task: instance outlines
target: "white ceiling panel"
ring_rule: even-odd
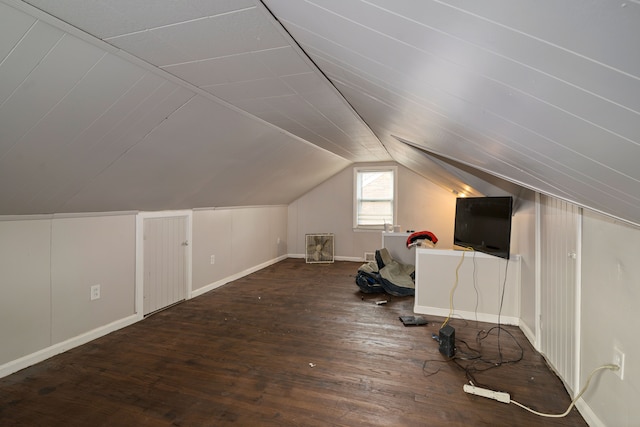
[[[143,76],[143,71],[129,63],[108,54],[92,68],[55,107],[22,137],[20,141],[0,159],[0,181],[22,173],[32,178],[15,183],[12,187],[3,189],[1,197],[7,202],[22,198],[22,193],[33,194],[43,183],[36,179],[42,170],[47,168],[51,159],[61,152],[67,152],[69,147],[122,96]],[[47,144],[41,144],[46,139]]]
[[[457,158],[487,170],[493,164],[492,170],[506,176],[504,169],[500,169],[498,161],[514,165],[535,175],[538,170],[548,173],[557,170],[568,176],[573,176],[586,183],[597,186],[597,181],[620,184],[628,188],[626,195],[636,198],[640,195],[640,186],[633,186],[633,180],[617,171],[597,161],[590,161],[588,171],[581,170],[586,161],[584,155],[548,140],[543,150],[540,150],[540,135],[518,128],[498,117],[487,114],[480,110],[476,112],[468,111],[466,115],[468,127],[449,123],[447,127],[441,126],[439,118],[431,121],[429,111],[421,109],[419,105],[415,104],[410,108],[411,114],[392,114],[392,116],[403,115],[419,127],[397,127],[391,124],[386,130],[392,130],[392,134],[406,139],[415,138],[421,139],[420,132],[427,132],[432,137],[428,140],[422,140],[418,145],[432,152],[445,154],[452,150],[459,153]],[[347,87],[340,86],[341,90],[352,99],[357,110],[367,110],[371,113],[376,103],[369,98],[359,99],[359,95]],[[389,102],[376,109],[374,117],[385,115],[394,111],[393,100],[386,100]],[[513,141],[504,139],[504,134],[519,134],[519,140]],[[473,147],[482,151],[469,155]],[[541,182],[545,180],[544,174],[537,177]],[[383,118],[378,118],[375,123],[383,122]],[[608,185],[606,191],[612,191],[612,186]]]
[[[266,20],[263,12],[256,8],[251,8],[232,13],[174,24],[127,35],[106,39],[110,43],[121,48],[158,66],[163,66],[190,61],[205,59],[286,46],[287,44],[282,36],[270,22]],[[167,47],[180,53],[181,57],[173,60],[160,54]],[[152,47],[156,53],[152,55],[145,50]]]
[[[300,138],[296,133],[351,158],[354,154],[326,137],[344,134],[296,92],[315,97],[319,91],[335,101],[330,107],[352,117],[349,126],[363,129],[359,137],[377,141],[374,150],[385,150],[327,80],[311,78],[320,74],[259,4],[243,2],[171,2],[166,9],[143,2],[63,2],[50,5],[42,1],[37,6],[55,12],[70,24],[92,34],[111,37],[109,42],[147,61],[148,65],[134,61],[89,36],[14,0],[0,4],[10,12],[0,19],[11,18],[17,25],[0,25],[6,31],[4,57],[0,58],[1,92],[0,113],[0,179],[13,185],[0,185],[0,213],[13,214],[140,209],[154,210],[206,206],[287,203],[340,170],[352,162]],[[274,121],[286,124],[284,131],[218,101],[212,96],[196,96],[196,87],[206,88],[212,83],[222,83],[216,93],[230,100],[239,98],[257,107],[262,99],[290,95],[298,98],[298,112],[292,108],[286,112],[295,117],[271,116]],[[299,122],[308,121],[328,135],[312,132]],[[357,155],[366,158],[371,154],[361,147]],[[155,68],[165,64],[174,64],[165,71]],[[304,78],[315,83],[313,88],[302,83]],[[283,79],[304,72],[305,77]],[[261,104],[274,112],[272,105]]]
[[[0,107],[30,74],[48,53],[63,36],[63,32],[39,21],[29,27],[22,36],[19,42],[15,42],[0,61]]]
[[[53,2],[46,0],[28,0],[26,2],[102,39],[119,35],[126,34],[194,19],[221,14],[253,6],[253,1],[249,0],[149,0],[145,1],[111,0],[70,0]]]
[[[32,181],[37,184],[38,189],[29,193],[27,205],[31,210],[37,208],[32,204],[41,203],[45,206],[58,200],[65,200],[85,184],[89,178],[109,165],[130,148],[135,141],[126,144],[122,143],[123,134],[136,134],[134,128],[136,124],[147,131],[154,127],[153,122],[145,126],[140,118],[144,115],[152,115],[154,111],[157,117],[167,113],[154,107],[171,101],[167,99],[170,92],[166,92],[165,100],[152,96],[165,83],[162,79],[152,74],[147,73],[134,84],[95,121],[63,151],[59,151],[48,159],[47,166],[32,177]],[[185,101],[178,99],[171,108],[175,109]],[[140,100],[147,100],[151,101],[146,103]]]
[[[578,0],[566,1],[554,5],[553,13],[544,7],[538,2],[527,2],[522,4],[493,0],[480,3],[472,0],[448,0],[443,2],[449,6],[497,24],[554,44],[600,62],[622,70],[634,71],[640,67],[640,56],[632,54],[636,51],[632,43],[623,43],[637,38],[637,27],[640,16],[640,8],[634,3],[600,1],[591,3],[586,8],[584,2]],[[620,41],[612,50],[612,40]],[[548,1],[541,4],[547,7]],[[373,3],[384,3],[377,0]]]
[[[213,199],[224,205],[241,205],[251,202],[252,198],[247,196],[266,174],[272,174],[275,166],[285,166],[292,161],[287,149],[293,143],[303,152],[317,152],[318,167],[315,180],[324,179],[349,163],[342,160],[336,163],[337,157],[327,152],[323,154],[311,145],[299,143],[280,133],[274,128],[269,128],[242,115],[201,97],[196,97],[176,112],[70,201],[66,208],[76,210],[81,206],[90,205],[100,210],[114,203],[120,205],[133,202],[145,209],[155,210],[167,203],[166,193],[174,196],[169,202],[172,208],[205,206]],[[276,203],[286,203],[290,189],[268,186],[269,195],[263,195]],[[114,182],[120,183],[122,191],[105,194]],[[203,199],[203,187],[210,194]],[[256,167],[245,169],[245,164],[252,164]],[[138,170],[141,163],[145,164],[144,170]],[[277,157],[268,153],[278,152]],[[177,143],[178,139],[189,143]],[[267,161],[258,161],[266,156]],[[136,185],[131,185],[135,178]]]
[[[135,33],[110,41],[109,42],[117,47],[138,57],[152,64],[155,64],[160,66],[170,64],[184,63],[193,59],[193,55],[186,52],[161,37],[157,32],[151,31],[144,31]]]
[[[140,99],[133,112],[129,114],[103,137],[100,143],[90,148],[96,151],[95,156],[104,151],[123,154],[147,135],[152,130],[158,126],[196,94],[191,91],[166,81],[162,81],[147,95]]]
[[[189,0],[189,4],[199,10],[203,15],[208,16],[217,15],[256,6],[253,0]],[[126,1],[121,0],[126,5]]]
[[[4,17],[3,24],[0,28],[0,58],[5,58],[11,51],[29,29],[36,21],[36,19],[15,9],[0,3],[0,15]]]
[[[51,174],[42,178],[42,190],[30,196],[26,209],[33,211],[44,211],[46,206],[54,212],[70,212],[65,207],[70,199],[92,184],[96,177],[105,172],[148,134],[195,95],[192,92],[158,79],[152,75],[147,75],[138,82],[124,98],[114,106],[104,126],[105,133],[95,140],[92,133],[86,133],[65,153],[54,157],[48,170]],[[77,206],[80,211],[96,210],[90,207],[81,208]],[[107,191],[119,191],[117,186]],[[144,162],[138,166],[144,168]]]
[[[382,14],[380,18],[389,21],[383,33],[409,45],[428,50],[446,59],[479,67],[480,72],[487,67],[498,68],[494,62],[500,60],[511,62],[593,93],[598,94],[618,102],[632,102],[638,107],[638,96],[629,96],[624,89],[640,90],[631,84],[621,86],[614,84],[618,79],[627,80],[626,70],[617,68],[579,51],[575,52],[565,44],[569,39],[582,44],[583,39],[593,39],[593,34],[603,32],[631,34],[637,31],[637,23],[640,16],[640,7],[631,4],[629,8],[622,8],[617,4],[609,2],[594,2],[591,8],[584,8],[583,2],[577,1],[553,4],[553,14],[536,2],[518,5],[497,1],[482,4],[482,13],[477,13],[478,5],[473,6],[474,12],[451,6],[439,1],[418,3],[398,2],[390,8],[385,0],[376,0],[380,7],[370,7],[365,14],[360,11],[358,22],[368,23],[372,14]],[[636,70],[640,67],[639,58],[631,44],[625,43],[626,37],[615,38],[610,34],[597,44],[608,43],[607,50],[619,57],[631,58]],[[550,16],[564,23],[552,31],[563,35],[559,40],[543,37],[541,28],[547,28]],[[604,8],[620,13],[620,29],[605,23],[600,14]],[[517,11],[508,22],[517,26],[503,24],[490,19],[493,14],[503,14],[505,10]],[[533,33],[524,32],[522,27],[534,27],[540,30]],[[589,16],[588,20],[575,19],[578,12]],[[581,31],[570,30],[577,21],[583,27]],[[490,60],[483,61],[475,55],[489,55]],[[538,22],[533,17],[541,14],[547,18]],[[523,11],[533,8],[538,10],[530,15]],[[615,49],[611,49],[614,40],[623,42],[615,44]],[[421,32],[423,36],[412,32]]]
[[[27,3],[83,30],[89,32],[101,38],[119,31],[133,31],[134,25],[125,15],[121,15],[101,0],[69,0],[66,2],[62,2],[43,0],[30,0],[25,3]]]
[[[312,95],[317,93],[321,96],[325,95],[326,84],[323,78],[312,72],[308,72],[306,73],[300,73],[281,77],[282,80],[297,93],[305,97],[305,99],[311,99]]]
[[[640,56],[634,42],[640,38],[640,5],[636,3],[530,0],[516,3],[505,0],[361,0],[263,0],[91,0],[27,1],[45,12],[36,11],[18,0],[0,0],[0,159],[2,179],[31,176],[12,190],[0,188],[12,206],[1,209],[34,212],[51,210],[128,209],[133,205],[177,207],[267,203],[292,197],[348,163],[393,159],[449,189],[458,191],[475,182],[477,191],[511,188],[488,182],[486,173],[640,225],[640,126]],[[132,62],[134,71],[120,71],[110,54]],[[313,173],[299,166],[320,156]],[[218,184],[225,175],[235,185],[221,188]],[[276,195],[272,188],[282,185],[286,192]],[[290,174],[297,176],[293,184],[282,178]],[[172,159],[177,168],[163,172]],[[121,54],[99,38],[128,53]]]
[[[269,68],[257,57],[254,52],[246,53],[179,64],[163,67],[163,69],[199,87],[254,80],[259,80],[271,74]]]
[[[328,151],[332,152],[345,159],[353,158],[357,153],[347,150],[343,147],[335,143],[331,140],[327,139],[294,120],[287,118],[285,121],[276,122],[278,126],[292,134],[309,141],[314,141],[314,144]]]
[[[459,127],[454,135],[423,122],[423,130],[431,129],[429,133],[434,139],[434,143],[424,143],[424,147],[437,153],[447,153],[451,151],[458,153],[456,158],[503,176],[512,176],[518,183],[538,188],[565,197],[576,198],[576,194],[571,193],[551,184],[550,175],[563,177],[565,181],[569,180],[583,182],[591,187],[591,194],[601,185],[594,177],[606,176],[606,182],[623,184],[623,188],[628,188],[626,193],[620,191],[617,186],[607,185],[604,189],[604,193],[611,193],[614,197],[609,198],[608,202],[617,197],[637,197],[637,186],[633,186],[633,181],[620,175],[620,173],[593,161],[586,172],[579,168],[585,163],[583,157],[558,145],[549,145],[547,150],[538,151],[533,144],[529,147],[520,143],[509,146],[501,142],[499,146],[488,151],[490,142],[495,145],[498,141],[490,139],[490,135],[482,136],[480,140],[467,139],[459,140],[464,135],[469,138],[469,134]],[[360,111],[371,108],[372,100],[368,98],[361,103],[356,102],[354,106]],[[397,133],[407,132],[413,135],[420,134],[407,128],[396,128]],[[488,115],[478,115],[488,121],[489,130],[492,126]],[[494,129],[504,127],[504,123],[496,122]],[[517,169],[505,167],[508,163],[518,165]],[[521,174],[519,169],[530,170],[528,174]],[[413,122],[420,122],[420,118],[410,117]],[[393,111],[383,107],[381,113]],[[342,88],[343,93],[349,93],[349,88]],[[486,157],[491,152],[499,157]],[[530,134],[534,142],[538,135]],[[519,151],[512,151],[511,147],[516,147]],[[599,207],[603,206],[603,202],[598,202]],[[414,108],[415,112],[419,112],[420,108]],[[482,151],[476,151],[473,147],[477,147]],[[597,190],[601,195],[603,190]],[[350,99],[356,99],[350,95]]]
[[[271,107],[289,117],[302,120],[299,121],[310,127],[314,127],[320,124],[326,123],[324,119],[318,111],[302,97],[298,95],[291,96],[282,96],[269,98],[265,100]]]
[[[307,98],[311,92],[317,93],[318,98],[332,98],[333,102],[324,106],[315,106],[313,115],[306,114],[306,109],[284,111],[290,120],[284,129],[290,132],[300,130],[296,135],[323,148],[336,147],[335,152],[341,155],[351,152],[349,160],[358,161],[389,160],[389,156],[380,142],[366,127],[359,116],[348,105],[341,96],[306,57],[273,19],[261,3],[257,2],[253,8],[246,8],[201,19],[193,19],[160,26],[142,31],[119,35],[105,39],[110,43],[232,104],[242,107],[248,99],[275,98],[299,94]],[[336,133],[322,134],[308,131],[309,127],[331,129],[336,125],[327,120],[327,114],[336,110],[340,112],[350,129],[361,127],[361,132],[339,132],[340,135],[358,135],[347,140],[329,142]],[[313,124],[291,125],[308,121],[311,117]],[[318,121],[325,121],[324,125],[316,126]],[[134,11],[129,17],[137,16]]]
[[[295,74],[299,74],[314,71],[309,64],[292,46],[285,46],[280,48],[268,49],[260,51],[252,52],[264,65],[268,67],[273,75],[278,76],[283,76]]]
[[[449,189],[456,194],[472,197],[478,197],[490,195],[479,191],[446,170],[439,165],[429,156],[418,149],[394,139],[390,139],[384,143],[395,159],[399,160],[411,170],[420,175],[445,188]]]
[[[506,35],[502,38],[513,45],[511,51],[496,49],[495,44],[479,50],[477,46],[481,39],[482,31],[468,32],[475,22],[462,22],[467,38],[461,38],[452,26],[436,30],[423,24],[393,15],[387,15],[389,19],[397,24],[384,27],[391,40],[398,40],[408,53],[393,59],[405,65],[402,70],[408,70],[403,78],[417,80],[409,87],[416,87],[420,81],[456,82],[465,81],[468,86],[471,78],[468,74],[453,78],[449,75],[457,69],[468,70],[482,79],[473,85],[481,87],[487,84],[499,84],[512,92],[521,93],[547,103],[551,107],[570,112],[594,123],[605,122],[601,125],[606,128],[624,129],[633,138],[637,138],[638,128],[634,123],[639,112],[624,107],[598,93],[590,92],[598,88],[580,88],[548,73],[554,70],[539,70],[513,59],[517,55],[535,48],[536,41],[521,35],[522,41]],[[609,81],[615,80],[616,74],[620,74],[597,63],[576,57],[584,63],[575,66],[582,70],[586,68],[608,74],[610,78],[604,78],[604,90],[611,92]],[[359,21],[366,25],[375,25],[377,15],[385,12],[372,7],[365,15],[360,12]],[[434,4],[425,2],[421,7],[425,8],[425,15],[435,22],[447,22],[446,16],[434,16]],[[618,98],[626,98],[633,102],[634,107],[640,107],[640,92],[630,96],[629,90],[623,90]],[[556,62],[551,54],[541,53],[540,57],[550,64],[545,67],[550,69]],[[548,46],[549,50],[556,54],[563,54],[562,50]],[[365,52],[367,42],[356,51]],[[425,40],[419,47],[413,40]],[[449,76],[445,81],[435,73]],[[535,44],[529,50],[525,42]],[[445,11],[451,14],[454,10],[445,7]],[[640,91],[640,85],[635,84],[633,88]],[[469,20],[479,20],[470,15]],[[429,68],[419,66],[428,63]],[[451,37],[445,30],[455,34]],[[484,25],[492,25],[481,20]],[[381,41],[375,41],[376,47]]]
[[[122,28],[117,31],[118,35],[161,27],[205,17],[208,16],[187,0],[137,0],[133,1],[129,0],[102,0],[102,3],[117,12],[119,16],[125,16],[130,22],[134,23],[133,28]],[[117,18],[112,24],[115,28],[118,24]]]
[[[281,79],[275,78],[267,78],[263,79],[209,86],[203,86],[203,89],[232,104],[236,101],[252,98],[261,98],[280,97],[288,95],[293,95],[296,93],[284,83]]]
[[[637,125],[640,113],[640,57],[630,40],[639,36],[638,5],[598,5],[587,10],[581,1],[559,5],[555,2],[527,2],[523,10],[536,9],[536,13],[522,13],[522,7],[495,0],[483,5],[462,0],[420,2],[373,0],[368,2],[327,0],[290,4],[281,0],[266,0],[266,4],[390,150],[390,135],[401,135],[425,149],[532,188],[635,222],[640,221],[640,173],[634,164],[640,156],[640,129]],[[571,24],[567,26],[536,23],[544,15]],[[580,41],[593,25],[598,25],[598,33],[608,41],[594,40],[592,34]],[[409,164],[406,152],[395,149],[396,160]],[[621,38],[605,36],[608,27]]]
[[[0,158],[4,156],[10,149],[20,142],[21,138],[34,126],[62,99],[105,54],[105,52],[75,38],[63,36],[51,51],[42,57],[42,50],[36,47],[33,54],[40,57],[40,61],[36,69],[32,71],[6,101],[0,107]],[[44,39],[42,43],[49,43]]]

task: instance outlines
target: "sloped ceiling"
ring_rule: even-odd
[[[287,204],[355,161],[392,160],[382,144],[262,6],[245,1],[167,1],[154,13],[160,2],[80,1],[44,2],[38,6],[54,8],[50,11],[74,26],[19,1],[0,2],[0,215],[126,210],[159,210],[202,207]],[[163,30],[177,30],[184,38],[181,46],[175,33],[170,44],[163,41]],[[106,43],[87,33],[117,38]],[[113,47],[126,44],[129,52]]]
[[[635,42],[640,39],[640,4],[631,2],[569,0],[565,1],[385,0],[263,0],[0,0],[0,214],[141,209],[147,210],[289,202],[351,163],[394,160],[452,191],[480,194],[486,181],[503,179],[640,225],[640,125],[640,55]]]
[[[387,0],[351,1],[336,0],[291,2],[284,0],[264,0],[268,7],[366,122],[387,148],[399,138],[426,152],[441,155],[507,180],[640,224],[640,120],[640,51],[636,45],[640,37],[640,6],[639,2],[570,0],[566,1],[450,0],[409,1]]]

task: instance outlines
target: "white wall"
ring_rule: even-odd
[[[136,213],[93,215],[45,215],[37,217],[0,217],[0,344],[0,377],[142,319],[142,313],[135,313],[136,275]],[[193,213],[192,295],[196,295],[282,259],[287,255],[287,206],[199,210]],[[90,301],[90,287],[97,284],[101,286],[101,299]],[[215,265],[210,263],[210,255],[216,255]]]
[[[512,221],[511,253],[520,255],[520,327],[527,336],[530,341],[535,342],[537,333],[536,328],[536,244],[536,203],[534,191],[522,191],[514,204],[516,209]]]
[[[0,344],[0,365],[51,345],[51,283],[50,279],[51,247],[51,220],[25,220],[21,221],[0,221]]]
[[[196,209],[193,214],[193,281],[192,288],[196,296],[247,273],[284,257],[287,253],[287,206],[269,206],[265,207],[226,208],[218,209]],[[212,254],[215,256],[215,264],[210,263]]]
[[[288,248],[291,255],[303,255],[305,251],[304,235],[310,233],[335,233],[335,256],[350,259],[362,259],[365,252],[373,252],[381,247],[381,231],[353,231],[353,168],[364,165],[356,164],[347,168],[289,205]],[[443,249],[452,248],[455,207],[455,196],[449,192],[407,169],[398,165],[398,217],[396,223],[401,225],[402,229],[425,230],[433,232],[439,239],[437,247]],[[377,163],[374,165],[387,165],[391,163]]]
[[[455,250],[443,250],[427,248],[418,248],[416,259],[416,292],[414,309],[416,313],[447,317],[450,311],[450,292],[455,287],[453,298],[454,315],[469,320],[475,320],[496,323],[518,325],[520,313],[520,255],[512,254],[509,260],[479,252],[470,252]]]
[[[638,334],[640,323],[640,229],[585,210],[583,217],[582,253],[581,326],[581,375],[582,382],[593,368],[612,361],[613,347],[617,346],[625,352],[625,369],[623,382],[610,371],[604,371],[582,398],[604,426],[637,426],[640,419],[640,407],[638,403],[640,396],[640,341]]]
[[[135,214],[120,215],[23,217],[0,221],[0,343],[0,375],[7,374],[7,365],[78,336],[134,316],[135,240]],[[582,236],[580,377],[583,384],[592,368],[611,362],[614,344],[626,353],[625,380],[621,381],[611,372],[602,372],[584,396],[580,411],[592,425],[633,426],[640,417],[640,408],[635,403],[640,395],[640,342],[637,338],[640,321],[637,307],[640,300],[640,229],[585,210]],[[193,289],[195,295],[274,262],[290,253],[303,254],[305,232],[335,232],[337,256],[358,258],[380,245],[380,233],[353,232],[351,225],[353,170],[349,168],[288,206],[256,207],[198,210],[193,213]],[[455,197],[399,166],[399,223],[408,227],[433,231],[442,241],[437,246],[447,249],[452,238]],[[513,225],[512,251],[521,255],[521,323],[533,329],[535,324],[535,205],[531,193],[520,198]],[[89,289],[94,284],[102,285],[101,300],[90,301]],[[216,255],[216,264],[210,265],[210,255]]]
[[[52,343],[57,343],[134,314],[135,276],[135,216],[131,215],[115,216],[55,219],[52,223],[51,242],[51,294],[52,316]],[[90,301],[90,286],[98,284],[101,288],[101,296],[98,300]]]
[[[5,364],[130,316],[134,315],[135,273],[135,214],[125,214],[94,217],[64,217],[54,216],[47,219],[0,221],[0,343],[0,374]],[[101,284],[101,299],[90,301],[90,286]]]

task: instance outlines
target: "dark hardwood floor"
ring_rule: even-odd
[[[443,319],[424,316],[433,323],[423,326],[404,327],[397,317],[412,314],[413,298],[361,294],[353,280],[359,263],[308,264],[298,259],[289,259],[157,314],[142,321],[0,380],[0,425],[5,426],[416,426],[580,426],[587,425],[575,408],[565,419],[543,419],[514,406],[466,394],[462,389],[468,373],[481,385],[509,392],[514,400],[544,412],[561,413],[571,401],[562,384],[515,326],[500,330],[500,356],[496,329],[482,342],[475,341],[479,331],[487,331],[494,325],[454,319],[450,322],[456,329],[457,359],[447,361],[440,353],[431,333],[437,333]],[[389,301],[383,306],[374,303],[383,298]],[[508,363],[519,358],[522,347],[522,361]]]

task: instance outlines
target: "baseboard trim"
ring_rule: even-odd
[[[361,262],[365,262],[364,258],[360,257],[338,256],[334,256],[334,260],[337,261]],[[301,259],[305,259],[305,254],[288,254],[288,257],[291,258]]]
[[[135,323],[143,319],[142,314],[135,314],[119,320],[118,320],[64,341],[45,348],[15,360],[6,363],[0,366],[0,378],[10,375],[20,370],[41,362],[54,356],[84,344]],[[198,296],[232,281],[238,279],[288,258],[288,255],[283,255],[263,263],[191,292],[191,298]]]
[[[365,262],[363,258],[361,257],[351,257],[341,256],[337,256],[333,258],[337,261],[359,262],[365,263],[363,262]]]
[[[143,319],[142,315],[135,314],[119,320],[118,320],[56,344],[50,346],[15,360],[6,363],[0,366],[0,378],[7,376],[28,367],[71,349],[87,343],[91,341],[135,323]]]
[[[418,314],[432,315],[434,316],[447,317],[449,314],[449,309],[429,306],[415,305],[414,308],[414,312]],[[467,321],[476,321],[476,313],[472,312],[455,310],[452,320],[459,319],[463,319]],[[478,321],[498,324],[498,316],[494,314],[482,313],[477,313],[477,319]],[[500,318],[500,324],[507,325],[519,326],[520,322],[520,318],[501,315]]]
[[[585,401],[581,397],[576,403],[576,407],[584,419],[590,427],[606,427],[605,423],[602,422],[593,411]]]
[[[288,255],[283,255],[268,261],[232,275],[197,289],[191,292],[190,297],[193,298],[204,294],[212,290],[222,286],[228,283],[246,276],[260,270],[284,260],[288,258]]]
[[[535,334],[529,327],[526,323],[521,321],[519,325],[520,328],[523,333],[528,340],[534,348],[535,350],[539,352],[539,350],[537,347],[536,342],[536,338]]]
[[[135,323],[143,319],[142,314],[134,314],[64,341],[45,348],[15,360],[6,363],[0,366],[0,378],[4,377],[71,349],[87,343],[95,339]],[[286,259],[289,255],[284,255],[263,263],[191,292],[191,298],[198,296],[227,283],[240,278]]]

